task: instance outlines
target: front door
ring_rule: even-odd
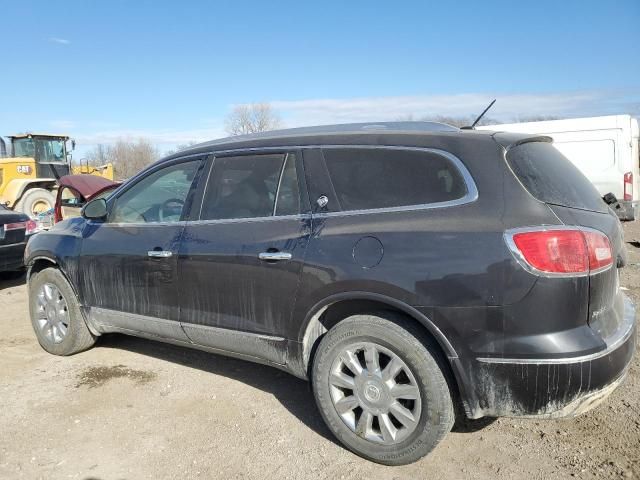
[[[213,348],[264,358],[283,364],[283,346],[286,342],[311,225],[307,204],[300,190],[300,154],[285,152],[256,153],[216,156],[211,169],[198,220],[187,222],[179,256],[182,307],[181,322],[184,330],[193,342]]]
[[[177,270],[177,254],[195,182],[203,160],[191,158],[152,170],[125,190],[117,193],[117,198],[109,200],[110,214],[105,222],[88,222],[84,230],[80,266],[80,282],[81,296],[93,320],[108,330],[127,330],[146,333],[163,337],[186,338],[179,325],[179,304]]]

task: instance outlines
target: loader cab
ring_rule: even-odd
[[[11,143],[11,156],[17,158],[33,159],[36,178],[59,178],[70,173],[70,162],[71,156],[67,144],[70,138],[66,136],[62,136],[38,134],[23,134],[10,137]]]

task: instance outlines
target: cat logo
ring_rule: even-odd
[[[18,173],[27,175],[31,174],[32,170],[32,167],[29,165],[18,165],[17,167],[17,171]]]

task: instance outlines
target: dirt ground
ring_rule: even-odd
[[[405,467],[385,467],[361,459],[337,444],[320,418],[307,383],[272,368],[140,339],[114,335],[102,338],[96,348],[70,358],[55,357],[44,352],[37,343],[28,319],[26,288],[23,280],[0,280],[0,479],[54,479],[267,478],[406,479],[429,478],[480,479],[640,478],[640,355],[636,355],[627,381],[604,404],[581,417],[567,420],[514,420],[480,421],[458,426],[432,454],[421,461]],[[624,270],[621,283],[637,304],[640,300],[640,249],[629,243],[630,265]],[[640,241],[640,222],[625,225],[627,242]]]

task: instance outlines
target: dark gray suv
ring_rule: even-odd
[[[31,239],[27,248],[31,318],[39,343],[52,354],[69,355],[91,347],[99,335],[109,332],[126,333],[269,364],[311,381],[319,410],[331,430],[344,445],[360,455],[386,465],[413,462],[432,450],[451,428],[456,414],[473,418],[503,416],[573,416],[595,406],[623,381],[635,348],[635,310],[619,288],[618,272],[626,262],[620,222],[583,175],[543,137],[463,130],[440,124],[413,122],[295,129],[204,143],[161,160],[118,188],[110,197],[87,203],[82,217],[68,220]]]

